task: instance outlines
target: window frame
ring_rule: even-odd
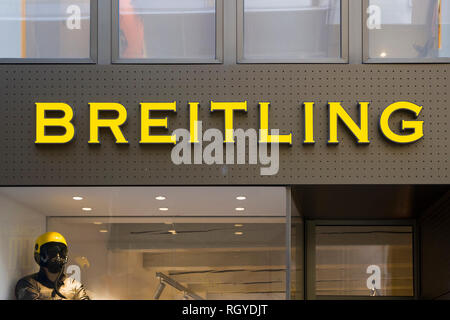
[[[362,19],[363,47],[363,64],[431,64],[450,63],[450,57],[434,58],[369,58],[369,30],[366,23],[367,19],[367,9],[370,4],[370,0],[362,0],[363,3],[361,15]]]
[[[97,64],[98,28],[98,0],[90,0],[90,58],[0,58],[0,64]]]
[[[341,58],[330,58],[318,59],[314,58],[306,59],[278,59],[274,58],[254,59],[250,59],[244,58],[244,0],[236,0],[237,2],[236,18],[237,26],[237,58],[236,63],[239,64],[331,64],[347,64],[349,61],[349,0],[341,0],[341,25],[340,23],[341,31]]]
[[[407,219],[403,220],[308,220],[305,225],[306,231],[306,241],[305,245],[306,255],[305,275],[306,279],[305,292],[305,299],[308,300],[417,300],[419,296],[419,267],[420,269],[419,261],[420,247],[418,233],[418,229],[416,221],[412,219]],[[317,296],[315,291],[316,265],[315,253],[316,243],[315,230],[317,226],[379,226],[383,227],[390,226],[404,226],[411,227],[413,239],[412,243],[413,263],[413,296],[357,296],[345,296],[325,295]]]
[[[223,25],[224,7],[223,0],[215,0],[216,6],[216,11],[215,15],[216,19],[216,41],[215,45],[216,51],[216,55],[214,59],[206,59],[198,58],[194,59],[152,58],[132,59],[120,58],[119,50],[119,0],[112,0],[112,7],[111,14],[112,12],[111,35],[111,63],[114,64],[194,64],[223,64],[223,34],[224,30]]]

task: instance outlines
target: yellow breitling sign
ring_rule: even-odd
[[[36,103],[36,144],[65,144],[73,140],[75,136],[75,127],[73,123],[74,113],[72,108],[67,103]],[[128,142],[121,129],[127,120],[127,110],[123,105],[116,103],[89,103],[90,111],[90,135],[89,144],[100,144],[99,128],[109,128],[115,138],[116,144],[127,144]],[[369,144],[369,102],[359,102],[359,108],[360,114],[359,125],[352,119],[339,102],[328,102],[328,109],[329,114],[328,125],[329,131],[328,144],[338,144],[338,120],[342,122],[354,136],[358,144]],[[390,105],[383,111],[379,120],[379,127],[384,137],[390,141],[401,144],[413,143],[421,139],[424,134],[423,129],[424,121],[413,121],[401,120],[401,130],[408,130],[407,134],[400,135],[392,131],[388,124],[393,113],[401,110],[410,112],[417,118],[420,114],[422,107],[410,102],[400,101]],[[150,128],[168,128],[168,118],[150,118],[151,111],[158,111],[177,112],[176,102],[140,103],[141,113],[141,131],[140,144],[176,144],[177,140],[175,134],[161,135],[151,135]],[[225,125],[225,143],[234,143],[233,129],[234,112],[247,112],[247,101],[239,102],[210,102],[210,112],[220,111],[224,113]],[[292,145],[293,141],[293,133],[287,134],[273,135],[269,134],[269,102],[259,102],[259,108],[260,114],[259,143],[277,143]],[[314,144],[314,102],[304,102],[304,136],[303,144]],[[198,143],[198,114],[199,102],[189,102],[190,118],[190,143]],[[65,133],[61,135],[51,135],[47,133],[46,129],[51,127],[59,127],[64,129]],[[100,113],[112,111],[118,115],[114,118],[100,119]],[[55,111],[62,112],[63,117],[47,117],[48,111]]]

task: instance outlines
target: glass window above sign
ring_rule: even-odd
[[[70,61],[95,62],[93,39],[91,35],[95,34],[96,27],[91,25],[91,14],[95,17],[94,3],[89,0],[29,0],[25,1],[11,0],[1,0],[0,5],[0,43],[0,59],[23,60],[17,62],[24,62],[36,60],[44,62],[65,62]]]
[[[238,19],[238,23],[242,23],[238,34],[241,38],[239,42],[240,47],[240,62],[335,62],[341,59],[345,59],[346,40],[343,25],[348,20],[341,16],[346,10],[346,2],[339,0],[322,0],[318,1],[304,0],[288,0],[274,1],[244,0],[242,9],[243,13]]]
[[[365,61],[370,62],[441,62],[450,61],[450,0],[371,0],[366,2],[367,16],[367,22],[365,36]]]
[[[119,0],[118,7],[113,11],[117,11],[118,23],[115,27],[114,41],[119,42],[115,47],[115,59],[117,63],[126,60],[156,62],[160,61],[179,62],[213,62],[220,57],[217,38],[217,16],[216,11],[218,1],[212,0],[166,0],[162,1],[134,0]]]

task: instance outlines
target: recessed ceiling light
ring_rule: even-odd
[[[169,230],[168,232],[174,235],[177,234],[176,230]]]
[[[244,196],[237,196],[236,199],[239,200],[246,200],[246,197]]]
[[[236,232],[233,234],[238,235],[243,235],[243,232]]]
[[[166,197],[164,196],[158,196],[154,199],[159,200],[161,201],[166,199]]]
[[[166,208],[159,208],[160,211],[167,211],[170,209]]]
[[[238,227],[243,227],[243,224],[236,224],[233,226]]]
[[[102,229],[98,231],[101,233],[106,233],[109,231],[105,229]]]
[[[82,208],[82,210],[87,212],[92,211],[92,208],[84,207],[86,208]]]
[[[237,211],[244,211],[245,209],[246,208],[241,208],[239,207],[234,209]]]
[[[74,200],[78,201],[83,200],[83,197],[78,196],[74,196],[73,199]]]
[[[93,222],[94,225],[102,225],[102,222]]]

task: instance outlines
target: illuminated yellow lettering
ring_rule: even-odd
[[[75,128],[71,122],[73,118],[74,114],[72,109],[69,105],[62,103],[36,103],[36,137],[35,144],[62,144],[70,142],[74,138],[75,132]],[[65,133],[62,135],[46,135],[46,127],[61,127],[65,129]],[[63,112],[64,116],[60,118],[46,118],[46,111],[54,111]]]
[[[401,110],[405,110],[410,111],[414,113],[417,118],[422,110],[422,107],[410,102],[401,101],[394,103],[389,106],[384,110],[380,119],[380,128],[385,137],[391,141],[396,143],[405,144],[414,142],[420,140],[424,136],[423,127],[424,121],[410,121],[402,120],[401,125],[401,129],[404,130],[410,129],[414,130],[414,133],[407,135],[399,135],[395,133],[390,129],[389,124],[389,120],[392,114],[397,111]]]
[[[234,136],[233,117],[234,111],[243,111],[247,112],[247,101],[241,102],[215,102],[211,101],[211,112],[218,110],[224,111],[225,115],[225,143],[234,143]]]
[[[339,102],[329,102],[329,138],[328,143],[335,144],[339,143],[337,135],[337,124],[339,117],[342,121],[357,139],[359,144],[365,144],[370,143],[368,136],[368,112],[369,102],[359,102],[360,114],[360,127],[357,125],[343,108]]]
[[[305,102],[304,105],[305,128],[304,131],[304,144],[313,144],[315,143],[314,138],[314,125],[313,114],[314,102]]]
[[[176,100],[175,102],[165,103],[141,103],[141,137],[140,144],[176,144],[176,135],[150,135],[150,128],[155,127],[168,128],[168,121],[167,117],[162,119],[150,119],[150,111],[171,111],[176,112]]]
[[[196,103],[189,103],[190,109],[190,143],[197,143],[199,142],[198,137],[198,111],[199,103],[195,102]]]
[[[99,128],[110,128],[110,129],[114,136],[117,144],[127,144],[128,142],[125,138],[120,128],[127,120],[127,112],[124,106],[120,104],[116,103],[90,103],[90,137],[89,144],[99,144]],[[107,111],[112,111],[118,113],[118,117],[113,119],[99,119],[99,112],[105,112]]]
[[[259,102],[260,110],[260,138],[259,143],[287,143],[292,145],[292,133],[285,135],[271,135],[268,133],[269,129],[268,130],[269,122],[269,110],[270,102]]]

